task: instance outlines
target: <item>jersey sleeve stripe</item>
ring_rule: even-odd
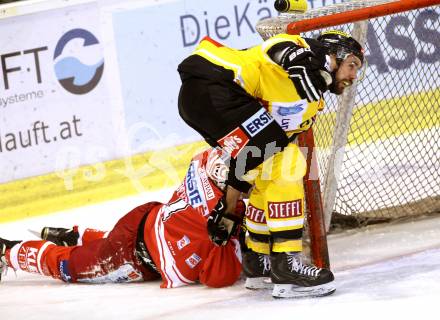
[[[47,249],[50,246],[55,246],[55,244],[51,242],[46,242],[39,250],[37,258],[37,264],[38,272],[43,275],[45,275],[44,274],[42,270],[41,263],[41,259],[43,254]]]
[[[172,288],[194,283],[194,281],[192,281],[183,276],[177,266],[173,256],[168,247],[165,236],[164,228],[164,224],[161,218],[162,212],[157,215],[156,221],[157,225],[157,231],[156,236],[159,249],[159,253],[161,257],[161,270],[165,276],[167,281],[166,288]]]

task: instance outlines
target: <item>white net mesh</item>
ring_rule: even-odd
[[[309,10],[304,13],[282,13],[277,17],[262,20],[257,23],[256,29],[262,37],[265,40],[274,35],[287,32],[287,26],[291,23],[302,20],[324,16],[368,7],[374,6],[391,2],[395,2],[388,0],[353,0],[351,1]]]

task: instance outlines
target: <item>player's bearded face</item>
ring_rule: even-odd
[[[344,89],[352,85],[354,80],[357,78],[359,73],[362,68],[362,64],[360,59],[353,55],[349,55],[343,60],[338,69],[336,73],[336,81],[334,93],[339,95],[343,93]]]

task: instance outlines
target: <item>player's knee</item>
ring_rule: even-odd
[[[248,232],[248,234],[246,238],[246,245],[247,249],[249,249],[255,252],[265,254],[269,254],[270,252],[270,235],[257,234],[253,232]]]

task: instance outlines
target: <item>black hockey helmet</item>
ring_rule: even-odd
[[[352,54],[359,58],[362,64],[364,63],[364,50],[358,41],[357,41],[352,37],[348,34],[338,30],[329,30],[322,33],[317,39],[319,41],[328,49],[328,54],[335,54],[338,65],[345,59],[348,54]]]

